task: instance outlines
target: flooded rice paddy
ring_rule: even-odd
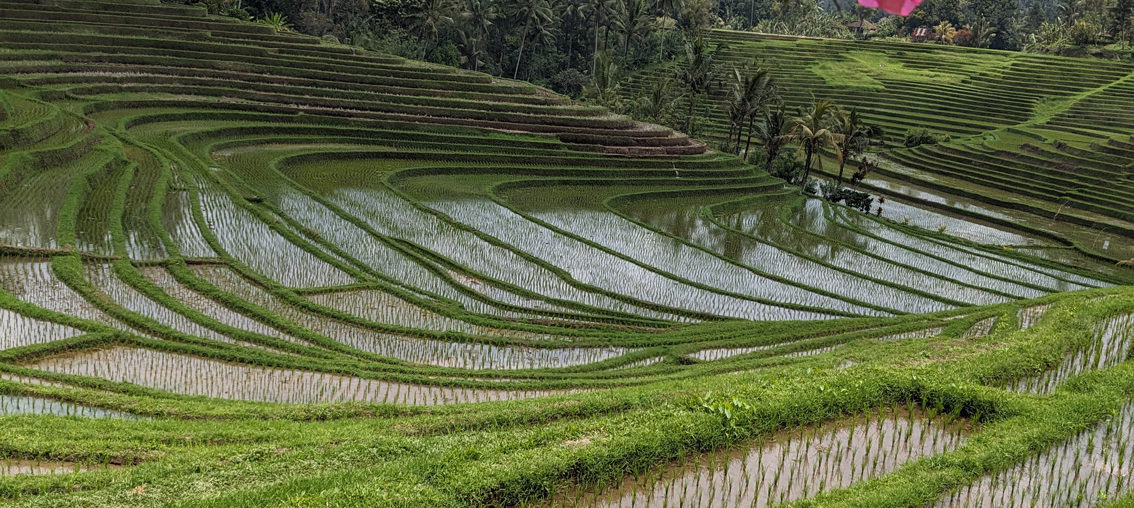
[[[763,506],[805,499],[821,492],[845,487],[889,473],[909,462],[954,449],[963,443],[967,433],[966,422],[940,417],[933,418],[916,411],[901,409],[896,411],[887,410],[851,419],[780,432],[749,447],[701,454],[604,488],[571,490],[557,495],[545,505],[557,506],[640,508],[689,507],[734,507]]]

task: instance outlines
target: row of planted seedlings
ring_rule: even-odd
[[[809,216],[809,220],[799,224],[800,230],[819,235],[841,236],[846,239],[844,244],[860,251],[901,261],[909,266],[956,280],[967,285],[1010,298],[1033,298],[1054,290],[1064,288],[1070,283],[1056,279],[1042,271],[996,260],[992,262],[959,248],[923,241],[900,233],[880,223],[871,231],[853,228],[847,224],[861,223],[872,224],[870,219],[861,214],[850,214],[838,207],[823,206],[821,212]],[[962,260],[976,265],[967,266]]]
[[[910,288],[916,284],[897,284],[878,278],[896,270],[856,271],[850,270],[805,253],[801,254],[783,247],[779,242],[767,241],[723,227],[713,220],[708,210],[726,202],[740,199],[776,202],[769,194],[759,194],[755,197],[745,189],[700,189],[688,191],[657,191],[615,195],[607,199],[606,206],[643,228],[650,228],[747,267],[764,271],[807,288],[826,288],[836,294],[895,312],[931,312],[945,309],[957,303],[946,301],[930,292]],[[774,193],[781,194],[789,191],[775,188]]]
[[[961,270],[972,272],[971,280],[987,280],[1000,285],[1000,292],[1009,291],[1008,295],[1032,297],[1045,292],[1073,290],[1109,284],[1092,277],[1097,275],[1087,271],[1024,256],[1011,257],[1003,254],[1003,247],[991,248],[961,237],[954,236],[945,231],[929,231],[920,227],[895,222],[886,218],[852,213],[840,207],[831,207],[824,210],[824,220],[840,233],[861,243],[883,250],[896,248],[911,251],[937,265],[945,272]]]
[[[584,473],[607,462],[594,459],[574,478],[580,485],[550,495],[537,504],[595,506],[742,506],[800,499],[827,490],[824,502],[865,502],[898,499],[901,503],[930,504],[941,495],[942,507],[965,501],[985,506],[1017,505],[1011,500],[1030,499],[1048,507],[1127,491],[1124,457],[1129,454],[1124,419],[1127,411],[1115,412],[1116,407],[1129,407],[1131,372],[1125,364],[1081,380],[1079,389],[1090,395],[1057,396],[1047,401],[1005,397],[964,384],[1010,364],[1014,371],[1027,370],[1037,359],[1015,354],[1036,344],[1031,337],[1013,340],[1011,348],[953,362],[945,368],[929,365],[911,379],[926,411],[878,411],[820,427],[793,426],[781,434],[766,434],[749,447],[717,449],[701,454],[690,452],[665,467],[646,469],[625,478],[602,481],[584,477]],[[710,394],[691,401],[691,405],[720,418],[720,432],[727,433],[777,419],[775,414],[745,417],[774,394],[749,397],[731,395],[743,390],[730,385],[723,394]],[[820,400],[843,401],[857,390],[823,379],[824,389],[808,391],[812,404]],[[1065,307],[1078,323],[1068,325],[1072,329],[1121,308],[1131,310],[1129,300],[1106,309],[1089,309],[1087,317],[1078,315],[1085,298]],[[831,372],[856,379],[859,387],[874,378],[895,375],[894,381],[911,382],[910,375],[876,368],[869,375]],[[960,416],[973,416],[972,410],[949,405],[967,397],[982,399],[976,420],[988,422],[978,429]],[[1048,355],[1070,345],[1069,334],[1045,334]],[[920,461],[899,470],[894,480],[863,481],[881,475],[918,458],[943,453],[935,462]],[[947,430],[933,429],[945,421],[925,421],[926,417],[944,413]],[[981,366],[975,376],[963,374],[973,366]],[[956,491],[950,488],[975,480],[974,484]],[[1071,406],[1084,412],[1068,419]],[[1029,442],[1015,436],[1021,432],[1029,432]],[[906,415],[907,423],[889,418]],[[943,398],[939,390],[956,391]],[[832,388],[839,396],[824,396]],[[923,419],[908,424],[913,415]],[[1050,415],[1036,420],[1035,413]],[[1036,455],[1050,445],[1056,448]],[[991,367],[984,360],[997,359]],[[1085,463],[1075,458],[1092,458]]]
[[[965,188],[951,187],[943,194],[939,188],[930,190],[915,181],[911,184],[903,177],[894,178],[896,174],[884,168],[880,171],[885,179],[893,179],[896,183],[883,180],[865,181],[858,186],[878,195],[887,195],[894,192],[894,186],[912,185],[915,189],[912,194],[904,193],[901,199],[921,207],[958,215],[1002,228],[1019,231],[1035,238],[1049,240],[1072,251],[1089,262],[1092,269],[1087,270],[1054,260],[1038,257],[1020,248],[1005,250],[1002,245],[995,246],[997,256],[1040,266],[1059,267],[1060,271],[1090,278],[1103,277],[1109,280],[1119,281],[1129,279],[1114,267],[1115,257],[1099,250],[1103,242],[1099,241],[1097,246],[1066,234],[1067,229],[1076,225],[1092,227],[1093,222],[1072,213],[1060,215],[1068,223],[1062,231],[1037,227],[1020,218],[1019,214],[1032,215],[1049,213],[1043,208],[1038,208],[1029,203],[1011,202],[1003,198]],[[964,243],[975,249],[991,253],[994,246],[980,245],[970,245],[967,239],[944,232],[933,231],[892,221],[887,217],[882,217],[890,227],[902,230],[915,236],[930,237],[940,240]],[[1115,234],[1121,236],[1121,227]]]
[[[335,248],[332,246],[330,246],[330,248]]]
[[[584,282],[597,285],[608,291],[617,289],[619,285],[610,278],[609,269],[595,274],[579,264],[584,259],[592,260],[597,256],[620,270],[636,273],[630,280],[658,281],[640,289],[653,293],[646,299],[655,301],[659,298],[672,299],[672,295],[658,292],[661,287],[680,285],[705,296],[688,299],[686,306],[699,305],[698,301],[709,297],[720,303],[704,302],[716,306],[723,304],[731,307],[722,315],[733,315],[737,312],[748,312],[743,308],[773,310],[773,305],[793,309],[791,304],[778,305],[772,302],[763,302],[758,299],[724,292],[714,287],[677,276],[661,272],[646,264],[568,231],[562,229],[504,203],[490,190],[493,199],[450,201],[422,201],[428,207],[459,223],[485,233],[514,246],[520,247],[551,265],[562,268]],[[408,170],[399,172],[399,185],[403,184]],[[574,252],[587,252],[587,258],[577,257]],[[502,224],[521,227],[503,228]]]
[[[480,241],[467,232],[458,230],[406,204],[399,198],[383,194],[381,190],[372,191],[361,189],[351,190],[351,199],[335,196],[328,198],[313,196],[308,189],[300,193],[288,188],[272,201],[281,201],[281,212],[317,229],[316,233],[331,243],[336,243],[327,234],[340,238],[344,236],[344,229],[353,231],[352,238],[372,235],[380,239],[393,236],[433,251],[424,253],[432,262],[451,265],[448,274],[467,273],[469,269],[490,270],[493,277],[486,281],[483,274],[475,274],[471,278],[455,275],[464,286],[475,286],[477,291],[483,293],[489,292],[508,298],[507,293],[497,289],[498,277],[504,278],[503,287],[516,287],[514,278],[521,274],[537,278],[530,282],[540,284],[533,292],[525,288],[524,293],[538,297],[545,295],[573,296],[584,303],[594,303],[602,296],[568,289],[555,275],[516,257],[510,252],[496,248],[491,254],[483,251],[494,247]],[[534,306],[547,310],[555,310],[568,319],[595,319],[566,311],[562,306],[551,306],[529,298],[514,299],[523,305]],[[373,257],[373,252],[364,252],[359,256],[357,246],[350,246],[355,257],[366,262],[369,267],[377,263],[364,257]],[[341,224],[339,228],[326,228],[328,222]],[[310,219],[313,213],[322,216],[323,220]],[[594,312],[593,308],[581,307],[589,312]],[[498,268],[492,263],[500,263],[505,265]],[[455,256],[458,260],[450,260],[448,256]]]
[[[854,299],[839,296],[813,286],[805,286],[794,280],[750,267],[740,266],[728,259],[641,222],[632,220],[614,211],[611,201],[617,197],[602,199],[600,208],[554,211],[524,211],[538,219],[627,256],[632,255],[639,262],[700,284],[751,297],[769,300],[777,304],[805,305],[820,308],[860,314],[887,314],[886,311]],[[773,179],[751,190],[759,191],[779,187],[781,183]],[[594,196],[604,195],[599,189],[595,189]],[[645,259],[638,253],[651,253]],[[688,191],[670,191],[681,195]]]
[[[1054,194],[1043,195],[1034,193],[1028,197],[1037,198],[1031,201],[1025,201],[1011,198],[1015,187],[997,188],[989,186],[970,186],[970,188],[961,188],[941,182],[951,178],[947,176],[924,177],[898,173],[884,169],[879,173],[885,176],[899,179],[934,190],[956,194],[985,203],[1004,207],[1013,210],[1041,215],[1049,215],[1060,208],[1058,202],[1052,199]],[[1060,215],[1061,222],[1095,228],[1104,228],[1118,232],[1125,236],[1130,236],[1130,229],[1121,222],[1101,220],[1103,216],[1094,214],[1082,207],[1065,207]],[[931,167],[935,163],[922,159],[913,160],[906,152],[888,152],[885,158],[913,168]]]
[[[742,199],[710,209],[717,222],[732,230],[765,241],[797,246],[795,250],[836,266],[850,268],[863,265],[873,267],[868,274],[889,278],[892,282],[926,292],[955,295],[960,304],[980,303],[985,304],[1002,302],[1014,296],[980,283],[989,279],[940,257],[930,257],[904,244],[866,243],[870,240],[845,234],[827,216],[828,206],[816,200],[795,201],[784,207],[770,208]],[[760,220],[778,220],[786,229],[768,231]],[[1039,293],[1029,293],[1024,296],[1035,296]]]
[[[1109,274],[1042,259],[1005,249],[1001,246],[990,246],[943,232],[902,224],[871,216],[854,216],[859,219],[852,221],[844,211],[840,209],[834,214],[840,218],[839,222],[849,229],[881,240],[898,241],[918,248],[924,252],[944,258],[959,258],[980,268],[981,272],[997,277],[1017,278],[1022,280],[1021,284],[1047,290],[1070,290],[1104,286],[1122,281],[1122,279]]]
[[[702,220],[727,233],[729,240],[743,245],[762,246],[761,252],[770,248],[791,254],[828,268],[871,281],[876,286],[891,288],[885,294],[891,294],[895,291],[910,295],[904,300],[908,306],[922,302],[921,311],[953,306],[962,306],[978,303],[986,304],[1004,301],[1006,296],[994,294],[979,286],[955,280],[918,266],[911,266],[900,254],[908,254],[902,250],[893,251],[892,255],[900,255],[897,259],[876,254],[852,241],[832,236],[816,234],[798,226],[792,219],[797,213],[810,214],[811,209],[801,208],[795,213],[801,199],[794,191],[785,191],[761,201],[746,197],[711,204],[702,210]]]

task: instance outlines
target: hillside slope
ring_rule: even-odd
[[[868,215],[805,196],[753,167],[670,130],[635,122],[524,84],[337,46],[256,25],[207,16],[195,8],[153,2],[0,1],[0,503],[29,506],[438,506],[589,505],[688,493],[743,494],[758,483],[765,501],[791,501],[819,494],[821,505],[926,505],[971,484],[967,499],[998,498],[979,482],[1047,449],[1071,457],[1100,425],[1128,429],[1134,369],[1129,361],[1134,272],[1025,230],[899,204],[887,208],[910,221]],[[762,483],[746,478],[697,488],[727,447],[756,446]],[[1093,468],[1051,485],[1050,500],[1087,491],[1118,495],[1128,483],[1106,481],[1109,469]],[[828,453],[849,429],[863,429],[851,453]],[[1088,447],[1104,463],[1125,447]],[[790,452],[824,461],[778,460]]]
[[[1134,64],[1094,59],[1080,59],[905,42],[825,40],[714,30],[710,40],[724,47],[722,73],[756,60],[771,70],[790,110],[816,99],[829,99],[844,107],[857,109],[866,123],[883,128],[887,144],[880,169],[865,185],[874,192],[978,219],[1044,231],[1093,253],[1119,261],[1134,257],[1134,99]],[[705,136],[718,142],[729,128],[725,104],[728,75],[722,75],[710,93],[714,103],[703,111],[710,122]],[[950,142],[907,149],[901,145],[905,132],[918,127],[949,135]],[[639,93],[655,76],[672,71],[663,66],[636,75],[625,89],[630,94]]]

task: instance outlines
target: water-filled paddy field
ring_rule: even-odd
[[[722,62],[759,54],[773,61],[790,107],[815,90],[854,107],[895,134],[921,119],[953,137],[945,144],[907,149],[890,133],[872,156],[885,160],[858,188],[887,201],[869,214],[813,196],[716,147],[721,136],[720,89],[705,96],[705,142],[522,82],[368,51],[216,15],[191,5],[24,0],[0,3],[0,481],[0,505],[65,506],[628,506],[1090,506],[1127,495],[1134,367],[1128,360],[1134,336],[1134,270],[1119,264],[1134,243],[1129,213],[1130,115],[1112,115],[1088,131],[1075,122],[1121,100],[1134,68],[1128,64],[878,41],[828,41],[714,31],[709,40],[732,43]],[[897,70],[872,72],[865,89],[832,77],[864,61],[890,61]],[[1066,82],[1047,91],[1008,86],[1019,74],[1043,75],[1057,68]],[[661,67],[624,77],[623,94],[641,90]],[[1066,109],[1032,118],[1037,103]],[[926,79],[926,67],[939,67],[944,79]]]

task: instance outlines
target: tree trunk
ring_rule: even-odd
[[[523,49],[526,43],[526,36],[528,31],[530,27],[531,22],[530,17],[525,26],[522,35],[521,44],[517,58],[513,79],[518,79],[518,72],[522,58]]]
[[[735,145],[734,145],[737,155],[740,155],[740,141],[743,134],[744,128],[744,118],[741,118],[739,122],[737,122],[736,129],[736,136]]]
[[[808,180],[809,182],[809,175],[811,170],[812,156],[813,150],[809,147],[807,147],[806,150],[805,167],[805,171],[802,178],[801,185],[806,192]]]
[[[598,45],[599,39],[599,24],[597,12],[595,16],[596,21],[594,25],[594,29],[595,33],[594,38],[594,48],[592,58],[592,79],[596,76],[597,70]]]
[[[685,134],[688,135],[691,128],[694,108],[694,104],[696,93],[690,93],[689,100],[688,112],[686,121]]]
[[[774,160],[778,155],[780,148],[778,144],[771,143],[770,141],[766,141],[767,158],[765,162],[765,171],[770,174]]]
[[[836,189],[837,190],[842,188],[843,175],[846,159],[845,157],[841,157],[840,160],[839,170]]]
[[[748,158],[748,152],[750,148],[753,134],[754,126],[754,117],[750,117],[749,121],[748,130],[748,134],[745,146],[744,153],[745,160],[749,159]]]

